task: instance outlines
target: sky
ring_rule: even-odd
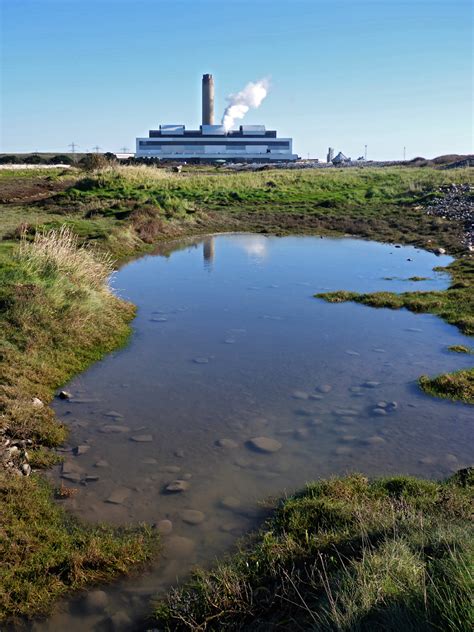
[[[0,152],[66,151],[73,140],[82,152],[96,147],[116,152],[125,147],[134,150],[136,136],[148,136],[148,130],[167,123],[182,123],[193,129],[201,123],[201,74],[213,73],[216,93],[216,116],[219,120],[226,105],[226,96],[263,77],[271,79],[271,90],[259,109],[250,111],[243,123],[262,124],[294,139],[293,149],[301,156],[325,158],[329,145],[353,158],[363,155],[366,144],[368,159],[402,159],[405,146],[407,158],[473,152],[472,87],[472,6],[469,0],[1,0],[1,121]]]

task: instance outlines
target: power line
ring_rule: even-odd
[[[129,148],[127,147],[121,147],[120,150],[122,153],[126,153],[129,152]]]
[[[103,149],[97,145],[95,146],[91,149],[95,150],[96,153],[99,153],[99,150]]]

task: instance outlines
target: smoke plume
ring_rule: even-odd
[[[250,82],[239,92],[228,96],[227,100],[229,103],[224,112],[222,119],[222,124],[227,132],[232,128],[236,120],[243,118],[249,110],[258,108],[267,95],[269,88],[269,82],[266,78],[255,82]]]

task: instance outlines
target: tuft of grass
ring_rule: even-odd
[[[422,390],[426,393],[436,397],[446,398],[474,405],[474,368],[443,374],[433,377],[423,375],[419,379],[419,383]]]
[[[448,347],[448,350],[456,353],[469,354],[474,354],[474,349],[470,347],[468,347],[464,345],[453,345]]]
[[[472,566],[474,558],[472,515],[470,508],[473,499],[472,470],[465,471],[442,484],[401,476],[370,481],[360,475],[313,482],[297,494],[280,502],[273,516],[260,531],[248,540],[237,554],[210,571],[198,570],[190,582],[171,591],[166,598],[156,602],[152,625],[161,630],[316,630],[320,631],[349,630],[426,630],[437,629],[467,632],[474,624],[471,600],[473,587]]]
[[[130,571],[131,567],[148,562],[158,543],[156,532],[145,526],[113,528],[102,525],[96,526],[82,524],[53,501],[51,488],[42,480],[34,476],[26,479],[0,477],[0,504],[2,508],[0,527],[0,587],[0,622],[6,622],[18,617],[27,618],[47,614],[57,599],[88,584],[102,583]]]

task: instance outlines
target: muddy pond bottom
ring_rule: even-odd
[[[464,336],[437,317],[349,304],[328,304],[312,296],[318,292],[344,289],[364,292],[444,289],[450,279],[432,269],[451,260],[412,248],[359,240],[229,234],[165,244],[157,253],[126,264],[111,280],[118,293],[139,307],[129,346],[112,354],[66,385],[73,399],[55,402],[57,414],[71,429],[64,465],[51,475],[79,492],[63,504],[86,520],[121,524],[140,521],[154,522],[163,535],[163,553],[149,572],[106,588],[97,598],[86,596],[60,605],[51,620],[34,626],[34,630],[133,630],[149,608],[149,598],[185,578],[194,564],[209,566],[217,557],[232,550],[236,540],[260,521],[265,512],[260,501],[294,491],[310,479],[357,471],[372,475],[405,473],[440,478],[468,463],[472,455],[468,407],[426,397],[415,384],[421,373],[433,374],[466,367],[466,358],[446,351],[449,345],[468,343]]]

